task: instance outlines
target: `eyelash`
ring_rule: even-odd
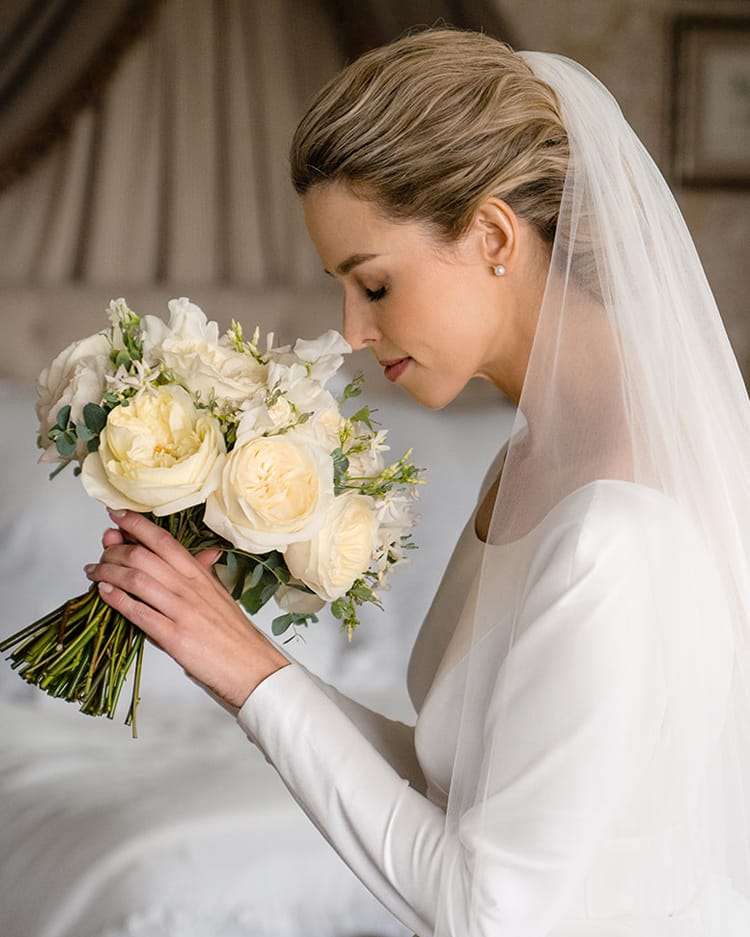
[[[383,286],[376,290],[365,289],[365,293],[367,297],[370,302],[377,302],[383,299],[387,291],[387,287]]]

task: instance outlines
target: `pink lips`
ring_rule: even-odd
[[[381,366],[383,366],[385,370],[384,372],[387,379],[393,382],[397,380],[407,367],[410,361],[410,357],[405,357],[400,359],[396,359],[389,361],[380,361]]]

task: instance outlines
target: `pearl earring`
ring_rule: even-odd
[[[495,276],[499,277],[504,276],[506,272],[506,267],[502,264],[498,264],[492,268]]]

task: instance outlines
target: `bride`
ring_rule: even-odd
[[[750,404],[692,242],[667,186],[606,90],[585,69],[557,55],[515,52],[485,35],[437,29],[407,36],[352,63],[323,89],[297,128],[291,152],[292,177],[324,269],[342,285],[345,339],[376,354],[387,377],[427,407],[443,407],[478,375],[517,403],[517,420],[468,521],[411,656],[409,687],[418,717],[414,728],[380,718],[323,685],[250,625],[210,572],[215,552],[194,558],[141,515],[116,511],[100,562],[86,569],[104,596],[230,708],[314,823],[376,896],[419,937],[747,937],[750,920]]]

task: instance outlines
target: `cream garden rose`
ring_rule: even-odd
[[[227,457],[219,487],[207,500],[204,520],[209,527],[241,549],[254,553],[264,553],[274,550],[285,551],[290,543],[311,538],[323,524],[328,508],[334,498],[333,465],[329,452],[313,436],[298,429],[293,429],[283,434],[267,436],[239,435],[234,448]]]
[[[344,595],[369,566],[375,552],[378,525],[374,498],[348,490],[336,498],[328,512],[324,525],[310,541],[291,544],[286,551],[285,560],[292,575],[310,588],[319,596],[327,601],[333,601]]]
[[[44,451],[39,461],[46,462],[59,461],[60,457],[55,444],[48,439],[49,430],[55,425],[59,410],[66,405],[71,405],[70,418],[74,423],[81,420],[83,408],[89,402],[100,403],[104,392],[106,376],[114,371],[110,359],[110,342],[104,333],[98,333],[67,346],[39,376],[37,383],[37,398],[36,411],[39,422],[39,445]],[[79,441],[76,447],[75,457],[81,462],[88,453],[85,443]]]
[[[206,412],[197,409],[189,393],[178,385],[166,385],[143,392],[130,400],[128,406],[120,406],[111,411],[101,435],[99,451],[89,455],[83,463],[81,479],[88,494],[115,509],[123,508],[165,516],[202,502],[219,483],[226,452],[226,446],[218,420]]]

